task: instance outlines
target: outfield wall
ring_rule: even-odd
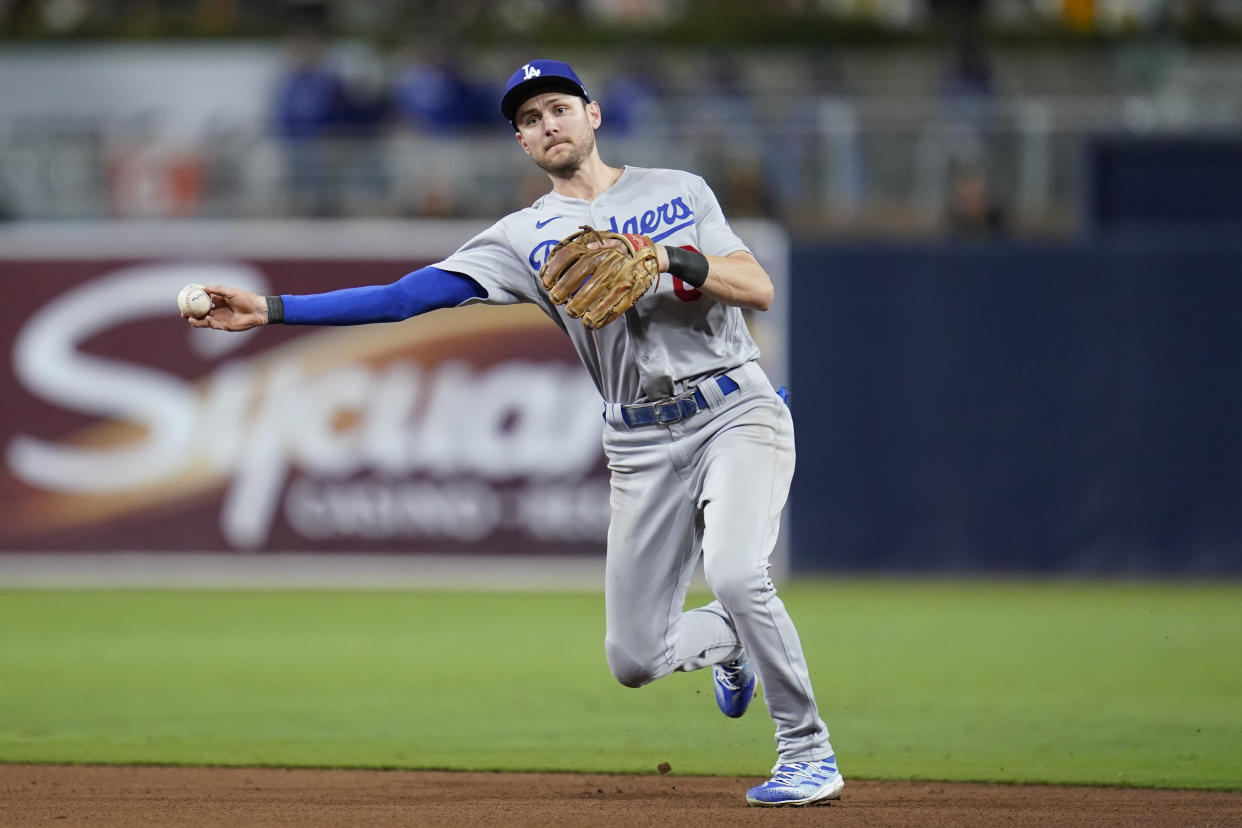
[[[1138,236],[1066,244],[808,245],[794,247],[791,360],[800,463],[792,497],[792,565],[799,571],[1069,572],[1147,574],[1242,575],[1242,241],[1237,234]]]
[[[0,477],[0,554],[81,551],[234,554],[241,552],[423,556],[427,565],[537,555],[599,560],[607,512],[598,400],[561,335],[532,308],[477,308],[432,314],[415,322],[356,329],[277,329],[240,335],[188,330],[172,310],[176,290],[187,281],[235,283],[263,291],[302,292],[389,279],[444,255],[483,223],[15,225],[0,229],[0,277],[4,280],[3,473]],[[789,263],[797,280],[777,293],[787,303],[753,319],[772,376],[790,383],[800,451],[788,526],[790,562],[797,571],[1050,572],[1205,575],[1242,572],[1242,338],[1235,320],[1242,296],[1242,242],[1228,236],[1131,237],[1061,244],[795,245],[771,224],[737,225],[780,282]],[[783,327],[787,306],[792,332],[788,372]]]

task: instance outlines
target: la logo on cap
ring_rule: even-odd
[[[541,75],[541,70],[530,65],[531,64],[527,64],[522,67],[524,73],[523,80],[528,80]]]

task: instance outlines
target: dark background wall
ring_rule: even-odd
[[[1116,573],[1242,573],[1242,240],[1239,233],[1108,234],[1072,243],[884,245],[799,244],[794,251],[791,369],[800,458],[792,496],[793,566],[800,570],[990,571]]]

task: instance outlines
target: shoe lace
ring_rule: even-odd
[[[783,765],[774,770],[771,782],[778,785],[794,787],[804,782],[817,782],[814,772],[815,765],[811,763],[797,763],[795,764]]]
[[[718,670],[717,677],[718,681],[728,689],[734,691],[742,689],[738,680],[743,668],[741,661],[735,661],[724,664],[717,665]]]

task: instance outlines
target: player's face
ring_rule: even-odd
[[[550,174],[560,176],[572,175],[595,152],[594,130],[601,124],[598,104],[585,102],[582,98],[564,93],[552,92],[535,96],[522,104],[516,114],[517,140],[538,166]]]

